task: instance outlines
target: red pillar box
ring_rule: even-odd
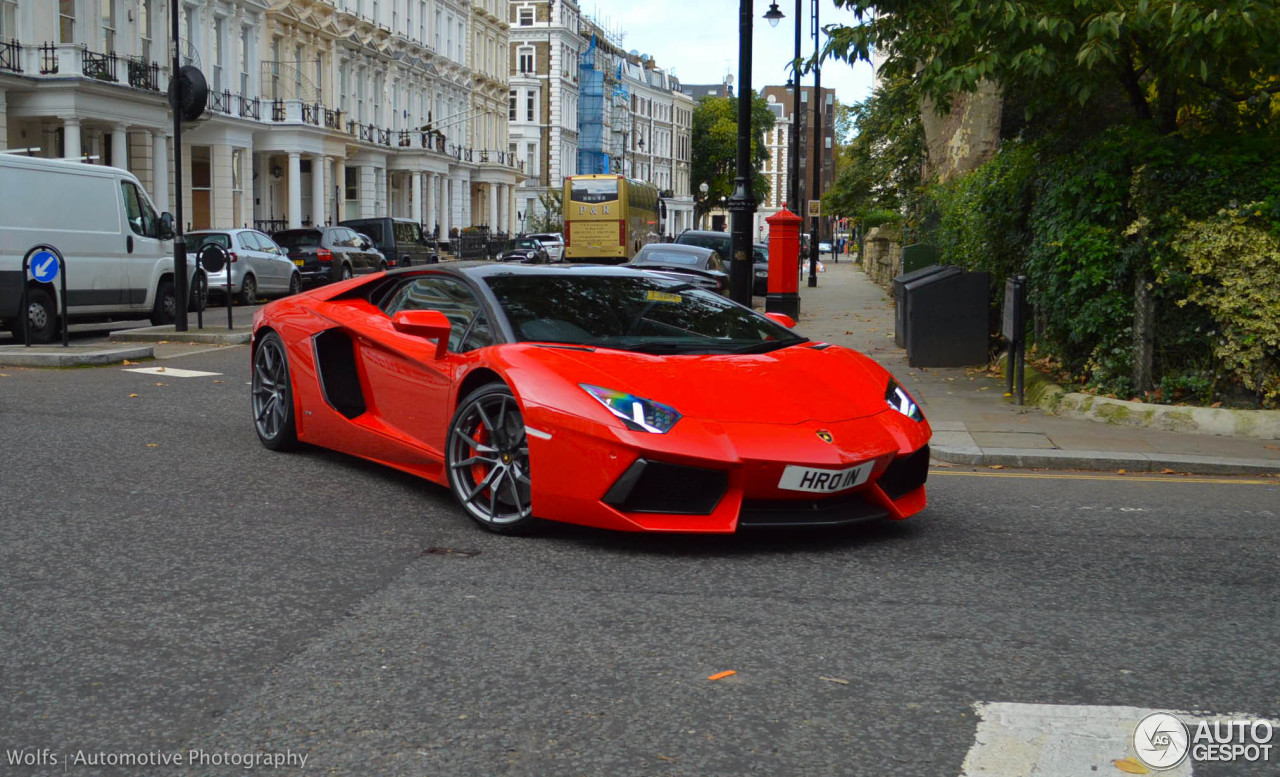
[[[798,294],[800,241],[799,232],[804,220],[784,207],[782,210],[766,219],[770,229],[768,282],[766,302],[766,311],[782,313],[798,321],[800,302]]]

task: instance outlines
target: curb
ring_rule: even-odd
[[[1100,451],[1084,451],[934,446],[930,446],[932,458],[946,463],[973,466],[999,466],[1014,469],[1068,469],[1098,471],[1114,471],[1122,469],[1137,473],[1160,473],[1165,470],[1202,475],[1263,475],[1280,474],[1280,461],[1261,459],[1228,459],[1195,455]]]
[[[121,363],[126,360],[134,361],[154,358],[154,349],[150,346],[121,347],[113,348],[94,348],[90,350],[78,350],[59,348],[55,350],[15,346],[16,350],[0,349],[0,365],[34,367],[58,367],[97,366]]]
[[[232,345],[245,344],[251,342],[252,332],[245,330],[218,331],[203,330],[176,332],[174,325],[165,325],[113,331],[108,334],[112,341],[125,342],[169,342]]]
[[[1077,392],[1069,392],[1032,367],[1026,367],[1024,388],[1026,402],[1060,416],[1110,424],[1166,431],[1268,440],[1280,439],[1280,410],[1242,410],[1147,403],[1115,399]],[[1003,375],[1007,357],[1006,353],[998,361]]]

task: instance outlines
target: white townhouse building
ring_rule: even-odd
[[[679,82],[665,70],[658,67],[652,57],[632,52],[619,62],[620,81],[629,96],[629,112],[621,127],[623,142],[620,164],[626,175],[651,183],[658,189],[667,205],[666,236],[672,237],[693,226],[693,201],[690,188],[691,134],[693,99],[681,91]]]
[[[517,212],[521,215],[522,229],[531,219],[544,215],[541,203],[550,191],[562,191],[564,178],[578,173],[579,58],[585,45],[579,33],[582,20],[576,0],[509,0],[508,11],[511,39],[509,67],[510,83],[507,111],[510,127],[510,152],[522,162],[526,178],[517,189]]]
[[[446,237],[451,229],[481,224],[509,233],[515,225],[510,201],[523,173],[507,147],[505,109],[508,0],[179,0],[181,62],[199,66],[212,91],[204,117],[182,127],[184,225],[193,228],[257,225],[265,230],[385,215],[413,218]],[[164,93],[169,80],[170,0],[0,0],[0,147],[54,157],[90,157],[86,161],[125,167],[139,176],[163,209],[173,210],[172,121]]]

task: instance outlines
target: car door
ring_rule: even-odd
[[[85,304],[106,304],[118,306],[122,303],[134,308],[147,309],[154,305],[153,291],[160,274],[160,265],[171,260],[159,238],[159,219],[146,196],[139,187],[129,180],[119,180],[122,204],[129,231],[123,237],[123,245],[102,248],[108,257],[101,264],[101,272],[95,272],[93,288],[101,291],[100,296]],[[75,292],[69,292],[72,304],[76,304]]]
[[[371,408],[387,434],[415,447],[433,459],[443,459],[445,438],[453,410],[452,393],[456,381],[474,359],[476,350],[493,342],[488,317],[476,295],[463,281],[443,275],[432,274],[406,279],[382,307],[387,316],[371,321],[367,334],[359,338],[358,349],[369,383]],[[441,359],[434,359],[435,343],[417,336],[400,333],[391,325],[392,315],[401,310],[436,310],[448,317],[452,325],[447,355]]]
[[[270,291],[274,293],[283,293],[287,291],[289,282],[292,272],[292,262],[287,259],[278,245],[268,236],[260,232],[253,232],[254,237],[259,246],[264,272],[270,279]]]

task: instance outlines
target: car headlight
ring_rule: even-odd
[[[669,431],[681,417],[680,413],[673,408],[658,402],[619,391],[581,383],[580,387],[603,405],[613,414],[624,422],[628,428],[634,431],[643,431],[660,434]]]
[[[918,422],[924,419],[923,413],[911,397],[895,380],[890,379],[884,398],[889,407]]]

